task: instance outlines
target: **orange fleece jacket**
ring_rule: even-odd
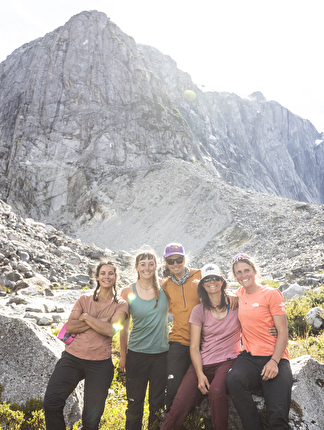
[[[187,280],[182,285],[178,285],[173,282],[171,278],[169,278],[164,286],[164,291],[165,291],[169,301],[169,308],[173,316],[173,326],[169,334],[169,340],[189,346],[190,344],[190,335],[189,320],[192,310],[200,301],[197,289],[201,276],[200,270],[190,269],[190,274]]]

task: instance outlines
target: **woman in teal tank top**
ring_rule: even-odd
[[[142,426],[143,410],[147,385],[149,381],[149,429],[156,418],[156,414],[164,405],[164,395],[167,379],[168,326],[168,301],[164,291],[160,288],[157,275],[157,259],[153,252],[142,252],[136,256],[135,268],[138,275],[137,281],[121,291],[121,295],[129,304],[129,311],[134,323],[128,340],[129,319],[120,333],[120,342],[121,346],[119,367],[126,372],[126,390],[128,402],[126,413],[126,430],[141,430]]]

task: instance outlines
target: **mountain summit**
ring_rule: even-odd
[[[149,46],[138,45],[104,14],[94,10],[73,16],[64,26],[15,50],[0,66],[0,197],[22,215],[51,223],[56,226],[79,235],[90,241],[93,236],[110,246],[137,246],[143,238],[158,247],[168,239],[192,243],[201,251],[212,235],[225,229],[234,219],[229,203],[230,196],[241,198],[251,191],[257,203],[263,201],[258,192],[290,199],[319,204],[324,202],[324,148],[323,137],[310,122],[295,115],[274,101],[267,101],[259,91],[243,99],[234,94],[205,91],[196,85],[188,74],[178,69],[174,60]],[[214,199],[208,206],[205,232],[199,224],[204,198]],[[247,204],[244,197],[240,205]]]

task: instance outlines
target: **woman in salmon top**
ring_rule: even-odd
[[[228,374],[227,383],[229,393],[238,412],[245,430],[258,430],[263,429],[255,404],[250,391],[262,387],[265,400],[270,430],[289,429],[288,420],[291,397],[292,377],[287,348],[288,336],[287,321],[284,300],[280,291],[271,287],[262,285],[257,282],[257,269],[250,257],[244,254],[239,254],[235,257],[232,267],[233,274],[241,286],[236,293],[239,299],[239,318],[242,328],[243,350],[234,363]],[[278,333],[277,338],[271,336],[268,329],[274,324]]]

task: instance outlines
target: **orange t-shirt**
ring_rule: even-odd
[[[247,294],[242,286],[235,292],[239,299],[239,310],[238,315],[242,328],[243,349],[255,356],[270,356],[273,354],[276,342],[276,338],[270,335],[268,329],[274,325],[273,316],[285,315],[286,311],[283,297],[280,291],[271,287],[263,285],[259,287],[258,291],[252,294]],[[289,359],[287,347],[282,357],[283,358]]]

